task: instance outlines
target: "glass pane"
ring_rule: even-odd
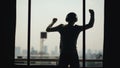
[[[60,38],[60,34],[57,32],[52,32],[47,33],[47,38],[41,39],[43,38],[40,38],[41,31],[42,32],[47,32],[45,31],[47,27],[50,23],[51,23],[53,18],[57,18],[58,20],[56,24],[53,26],[56,26],[60,24],[67,24],[65,20],[66,16],[69,12],[75,12],[77,14],[78,20],[75,24],[82,25],[82,0],[51,0],[53,1],[49,0],[32,0],[31,9],[32,10],[31,13],[31,59],[54,59],[58,60],[59,56],[59,50]],[[31,65],[37,65],[35,64],[42,65],[50,65],[48,64],[52,65],[56,65],[56,62],[59,62],[57,61],[52,60],[54,61],[47,60],[49,61],[41,61],[37,60],[34,62],[35,61],[31,61]],[[81,32],[78,39],[77,46],[78,51],[80,59],[82,59],[82,32]],[[39,52],[42,51],[43,53]]]
[[[88,24],[90,19],[90,16],[89,9],[93,9],[95,13],[95,17],[94,26],[91,28],[87,30],[86,31],[86,59],[89,60],[103,60],[103,48],[104,34],[104,0],[86,0],[86,24]],[[102,61],[96,62],[98,61],[94,62],[92,61],[90,62],[86,62],[86,65],[87,67],[92,66],[98,66],[102,67]]]
[[[28,0],[16,0],[16,28],[15,43],[15,59],[27,59],[27,33],[28,29],[27,31],[28,21]],[[23,62],[19,61],[16,60],[16,62],[15,60],[16,64],[26,64],[26,61],[21,61]]]

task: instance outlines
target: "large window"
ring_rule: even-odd
[[[76,23],[78,25],[83,25],[83,0],[49,0],[31,0],[31,26],[30,31],[31,29],[30,36],[30,65],[56,65],[59,57],[59,46],[60,36],[58,32],[55,32],[47,33],[47,38],[41,38],[41,32],[45,32],[47,26],[51,23],[53,18],[58,18],[58,20],[55,26],[62,23],[63,24],[67,24],[65,20],[66,15],[70,12],[74,12],[77,14],[78,20]],[[95,22],[93,28],[86,30],[86,35],[85,33],[86,39],[86,66],[89,67],[100,66],[101,68],[102,64],[103,49],[104,31],[104,0],[86,0],[86,8],[85,6],[86,14],[86,24],[89,22],[90,18],[89,9],[93,9],[95,13]],[[26,64],[27,66],[27,60],[26,62],[27,56],[27,50],[28,50],[27,46],[27,42],[28,22],[28,0],[17,0],[17,11],[16,28],[15,53],[16,64]],[[78,38],[77,43],[77,48],[81,65],[82,67],[83,44],[83,32],[81,32]],[[18,63],[21,62],[23,63]]]

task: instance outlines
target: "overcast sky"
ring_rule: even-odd
[[[31,42],[31,47],[33,47],[37,50],[40,50],[40,32],[45,31],[46,27],[50,24],[53,18],[58,18],[58,20],[56,24],[53,26],[55,26],[62,23],[63,24],[67,24],[65,20],[66,15],[70,12],[75,12],[77,14],[78,20],[75,24],[82,25],[83,18],[82,17],[83,13],[82,15],[83,8],[82,4],[82,0],[31,0]],[[92,49],[96,50],[103,49],[103,41],[104,33],[103,35],[104,29],[104,0],[86,0],[86,23],[88,23],[90,18],[89,11],[87,10],[92,9],[93,9],[95,13],[95,20],[94,27],[87,30],[86,31],[86,48],[88,49]],[[20,46],[23,49],[27,49],[27,36],[28,14],[28,1],[26,0],[17,0],[17,15],[16,20],[16,39],[15,44],[16,46]],[[59,47],[59,44],[60,36],[58,32],[50,32],[52,33],[48,33],[47,39],[44,40],[44,45],[48,46],[48,50],[53,50],[55,46]],[[78,39],[77,44],[77,46],[78,50],[82,50],[82,32],[81,32]]]

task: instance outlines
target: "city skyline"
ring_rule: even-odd
[[[94,59],[98,57],[97,56],[102,58],[99,59],[102,59],[103,54],[103,50],[93,50],[89,49],[87,50],[86,51],[86,58],[88,59],[92,58],[90,59]],[[15,47],[15,58],[17,58],[21,56],[23,58],[27,58],[27,50],[26,49],[22,49],[19,47]],[[49,52],[46,50],[47,51],[44,50],[42,55],[44,55],[50,57],[59,57],[59,52],[57,52],[58,50],[57,49],[53,49],[53,50]],[[30,56],[33,57],[31,56],[37,57],[41,56],[40,52],[34,49],[34,48],[33,46],[30,50]],[[83,56],[82,51],[78,50],[80,51],[78,51],[79,59],[82,59],[82,54]],[[44,47],[43,49],[45,49]],[[56,48],[56,47],[55,46],[55,48]]]

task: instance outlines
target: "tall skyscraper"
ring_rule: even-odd
[[[41,32],[40,35],[40,55],[42,56],[44,53],[43,48],[44,50],[44,41],[47,37],[47,33],[45,32]]]

